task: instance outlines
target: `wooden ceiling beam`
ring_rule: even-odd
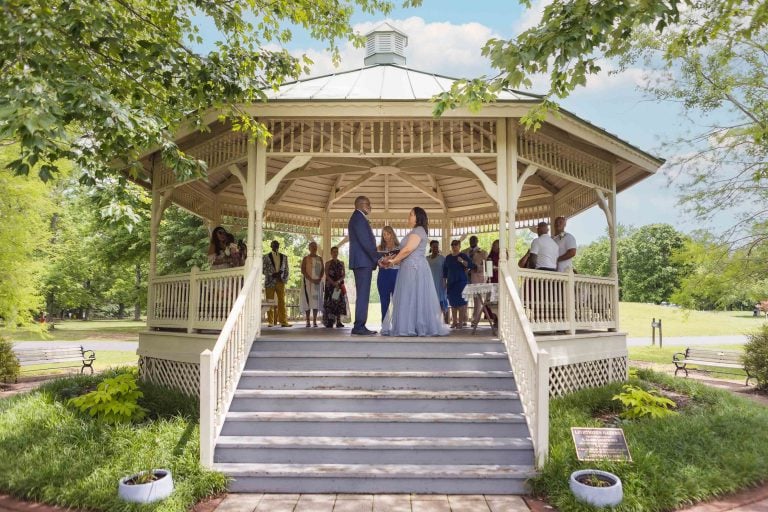
[[[377,174],[371,172],[367,172],[342,189],[336,192],[334,199],[331,203],[335,203],[342,198],[352,192],[365,182],[377,176]]]

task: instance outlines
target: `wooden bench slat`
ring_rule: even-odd
[[[93,374],[93,363],[95,360],[95,351],[86,349],[82,346],[78,347],[60,347],[32,348],[27,349],[21,348],[14,348],[13,350],[19,362],[19,366],[36,366],[50,364],[59,364],[68,362],[77,363],[72,365],[47,367],[41,369],[49,369],[73,367],[81,366],[81,374],[85,368],[89,368]]]
[[[746,385],[752,377],[744,364],[742,358],[743,355],[741,351],[727,350],[705,349],[687,347],[684,353],[674,353],[672,362],[676,365],[675,376],[682,369],[688,377],[688,364],[700,366],[743,370],[747,374]]]

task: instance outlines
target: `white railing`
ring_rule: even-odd
[[[221,329],[227,318],[243,285],[245,267],[207,271],[199,271],[195,266],[190,273],[155,277],[150,282],[150,287],[147,325],[151,328],[186,328],[190,333],[196,329]]]
[[[617,329],[618,325],[616,300],[618,285],[616,278],[586,276],[569,272],[557,272],[537,270],[522,270],[518,271],[518,288],[524,311],[534,332],[555,331],[567,331],[574,334],[577,329],[587,330],[602,329]]]
[[[538,467],[543,466],[548,454],[549,416],[549,375],[550,357],[548,353],[539,349],[532,330],[525,313],[512,278],[504,267],[500,265],[499,272],[499,335],[506,347],[531,437]]]
[[[259,335],[260,329],[261,293],[261,265],[257,265],[249,273],[213,349],[202,352],[200,359],[200,450],[201,464],[207,467],[212,467],[215,443],[221,431],[226,413],[229,408],[241,374],[245,366],[254,338]]]

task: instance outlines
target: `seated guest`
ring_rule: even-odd
[[[451,254],[446,256],[443,268],[443,276],[447,283],[447,295],[449,303],[451,307],[453,323],[450,328],[458,328],[466,326],[467,316],[467,301],[463,298],[462,293],[468,281],[467,275],[467,271],[473,268],[474,265],[468,255],[460,252],[460,240],[453,240],[451,243]]]
[[[534,239],[529,250],[518,262],[518,266],[522,268],[533,268],[539,270],[556,271],[559,252],[559,248],[557,244],[549,235],[549,227],[547,222],[541,221],[537,226],[538,238]]]
[[[491,249],[488,255],[487,260],[492,262],[492,273],[490,281],[492,283],[498,283],[500,252],[499,240],[494,240],[492,244]]]

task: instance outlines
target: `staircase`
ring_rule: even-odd
[[[214,468],[233,478],[229,489],[234,492],[525,494],[525,480],[534,475],[534,452],[506,353],[500,342],[486,338],[362,338],[335,331],[336,337],[314,339],[292,337],[256,339],[214,450]]]

